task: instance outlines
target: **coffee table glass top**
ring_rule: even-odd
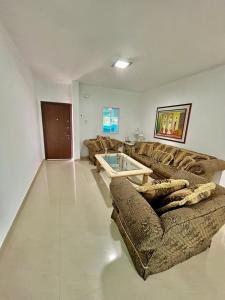
[[[108,155],[106,154],[101,157],[110,165],[110,166],[114,171],[119,172],[126,171],[139,170],[142,168],[140,167],[128,159],[126,158],[128,157],[123,156],[118,153],[116,154],[111,155],[113,154]]]

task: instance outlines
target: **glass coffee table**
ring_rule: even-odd
[[[129,156],[123,153],[112,153],[107,154],[97,154],[95,155],[97,162],[97,170],[99,173],[102,166],[111,178],[120,177],[128,177],[140,175],[143,175],[142,184],[146,183],[148,182],[148,178],[149,176],[153,171],[137,161]]]

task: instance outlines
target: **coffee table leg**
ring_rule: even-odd
[[[142,184],[144,184],[148,182],[148,174],[143,174],[143,179]]]
[[[96,162],[97,172],[100,172],[101,166],[99,162],[98,161]]]

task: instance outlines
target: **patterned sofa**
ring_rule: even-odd
[[[116,223],[125,243],[139,275],[145,279],[150,275],[166,270],[179,263],[205,250],[210,246],[212,237],[221,227],[225,222],[225,189],[218,185],[213,196],[199,203],[189,206],[176,209],[165,213],[159,217],[147,201],[141,196],[127,179],[123,178],[116,178],[111,181],[110,188],[113,198],[113,207],[112,218]],[[174,179],[185,179],[189,181],[190,185],[206,183],[207,180],[191,173],[186,171],[179,171],[174,177]]]
[[[220,172],[225,169],[225,161],[212,156],[180,148],[175,147],[157,142],[137,142],[130,155],[135,159],[153,170],[153,174],[151,176],[156,179],[169,178],[176,174],[178,170],[185,170],[192,173],[208,179],[212,180],[216,172]]]
[[[94,139],[88,139],[83,142],[84,145],[88,148],[89,154],[89,158],[92,163],[96,164],[96,161],[95,154],[101,154],[106,152],[107,151],[109,153],[115,153],[119,152],[119,148],[123,146],[123,143],[120,141],[115,139],[111,139],[110,137],[110,144],[106,141],[107,143],[106,145],[102,144],[97,137]],[[108,137],[102,137],[100,138],[107,139],[105,138],[109,139]]]

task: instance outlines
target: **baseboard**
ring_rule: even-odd
[[[81,155],[80,160],[89,160],[89,157],[87,156],[82,156]]]
[[[16,214],[8,231],[0,247],[0,254],[5,247],[10,234],[14,227],[18,217],[26,202],[27,197],[32,187],[37,176],[38,175],[41,168],[45,160],[43,159],[40,164],[31,182],[30,186],[25,194],[25,195],[21,204]]]

